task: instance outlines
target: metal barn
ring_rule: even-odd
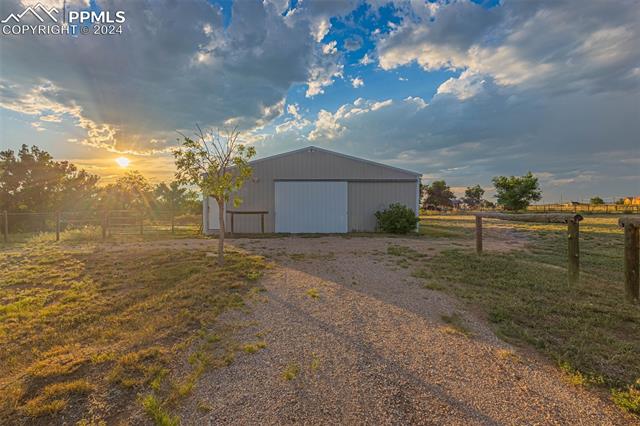
[[[305,148],[252,161],[253,177],[238,193],[243,202],[238,208],[228,205],[225,217],[225,229],[237,233],[339,233],[376,230],[375,212],[383,209],[392,203],[401,203],[418,212],[420,175],[421,174],[311,146]],[[203,205],[203,228],[206,233],[216,233],[219,227],[217,202],[212,198],[207,196]]]

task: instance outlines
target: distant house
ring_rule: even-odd
[[[264,232],[301,233],[341,233],[353,231],[376,231],[376,211],[384,209],[393,203],[400,203],[409,207],[418,214],[420,174],[399,168],[311,146],[305,148],[257,160],[250,162],[253,172],[252,178],[237,194],[243,203],[237,208],[228,205],[225,220],[225,229],[230,230],[230,218],[232,213],[234,232],[253,233],[260,232],[264,225]],[[206,233],[215,233],[219,227],[217,202],[211,197],[204,197],[203,228]],[[253,212],[267,212],[262,214]]]
[[[637,197],[626,197],[624,200],[624,205],[640,205],[640,196],[635,196]]]

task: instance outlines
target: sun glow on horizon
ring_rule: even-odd
[[[115,162],[122,168],[126,168],[129,166],[130,162],[130,161],[128,158],[124,157],[119,157],[115,159]]]

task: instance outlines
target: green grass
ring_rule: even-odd
[[[467,224],[464,216],[430,216],[422,217],[419,226],[419,235],[429,238],[442,239],[461,239],[469,236],[472,231]]]
[[[255,282],[266,265],[263,258],[235,252],[225,253],[226,265],[220,268],[214,259],[206,256],[207,250],[184,247],[160,250],[144,244],[122,245],[112,242],[65,241],[58,243],[33,238],[28,244],[10,244],[0,249],[0,403],[0,418],[10,423],[30,423],[47,414],[53,424],[63,419],[70,424],[91,418],[96,425],[103,419],[110,424],[127,419],[120,417],[137,404],[137,395],[153,393],[153,401],[145,396],[143,408],[160,424],[171,424],[173,417],[167,414],[189,396],[206,369],[222,367],[234,361],[233,352],[241,349],[232,340],[229,330],[217,330],[214,323],[219,314],[228,309],[245,309],[244,300],[256,286]]]
[[[255,353],[262,349],[266,348],[266,342],[262,341],[258,341],[260,342],[246,344],[242,345],[241,349],[246,353],[251,354]]]
[[[180,424],[179,418],[168,413],[162,405],[160,401],[152,394],[149,394],[142,399],[142,405],[147,413],[154,421],[158,426],[176,426]]]
[[[306,291],[307,296],[312,297],[310,298],[316,299],[320,298],[320,294],[318,289],[316,288],[311,288]]]
[[[289,381],[293,380],[297,377],[300,372],[300,366],[297,364],[288,364],[282,373],[282,377],[286,380]]]
[[[443,329],[444,332],[451,334],[458,334],[469,338],[472,334],[470,330],[466,326],[463,319],[459,314],[454,312],[450,315],[442,315],[441,318],[447,325]]]
[[[625,302],[623,284],[623,235],[616,225],[617,218],[588,217],[581,224],[581,282],[573,286],[568,285],[566,267],[567,245],[565,225],[485,221],[484,227],[489,230],[512,229],[529,239],[525,249],[508,252],[486,252],[479,256],[469,249],[452,249],[443,251],[413,274],[425,280],[425,286],[453,294],[483,311],[499,336],[512,343],[531,345],[554,360],[572,383],[594,386],[603,386],[611,389],[614,402],[627,410],[640,414],[639,386],[637,381],[640,377],[640,308]],[[452,228],[472,228],[473,218],[453,217],[450,222]],[[438,218],[440,223],[446,223],[447,219]]]

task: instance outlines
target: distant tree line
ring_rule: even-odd
[[[427,210],[439,210],[446,208],[459,207],[463,204],[470,208],[494,208],[495,204],[483,198],[485,191],[480,185],[471,186],[466,188],[464,197],[458,200],[453,192],[444,180],[437,180],[428,185],[421,185],[421,208]],[[492,179],[496,193],[497,204],[508,210],[516,211],[526,209],[532,201],[539,201],[542,195],[537,178],[530,172],[522,176],[497,176]]]
[[[101,186],[99,177],[77,168],[74,164],[64,161],[55,161],[49,153],[35,146],[23,145],[17,152],[10,150],[0,151],[0,210],[6,210],[10,212],[44,212],[63,211],[133,209],[141,211],[151,211],[172,210],[178,214],[199,213],[201,209],[201,201],[198,193],[176,181],[168,183],[162,182],[152,185],[139,171],[129,171],[111,183]]]

